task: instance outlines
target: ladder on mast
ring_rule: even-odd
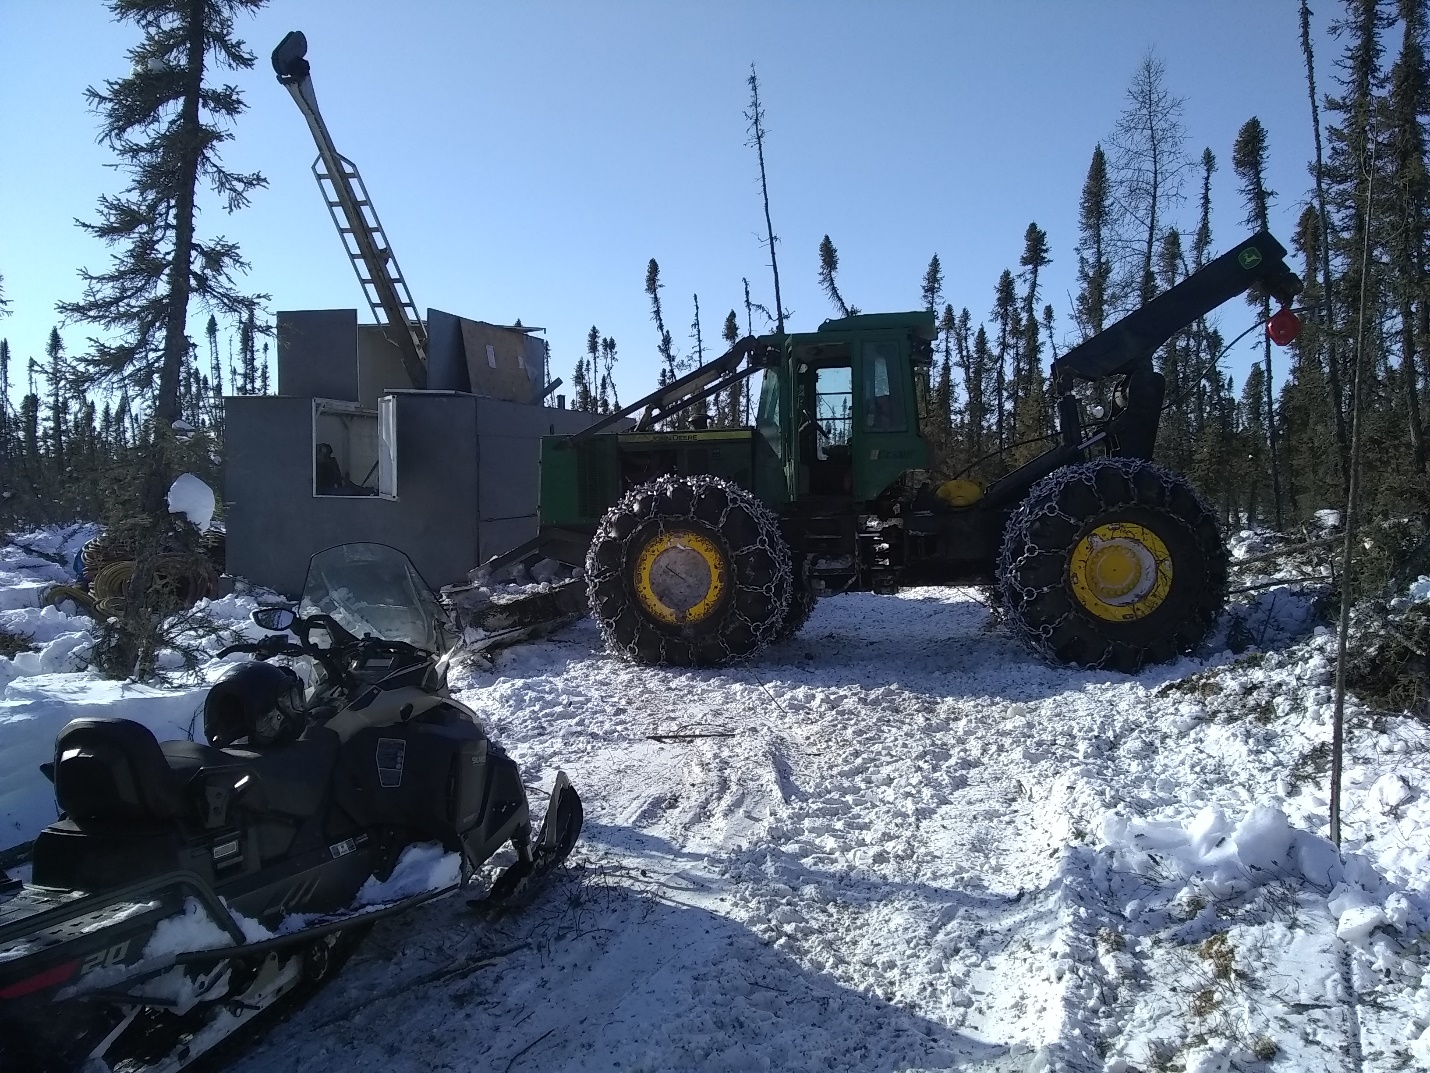
[[[307,40],[299,30],[288,33],[273,51],[272,63],[280,83],[289,90],[311,130],[319,153],[311,168],[376,322],[399,350],[414,388],[427,387],[427,334],[417,308],[357,167],[337,151],[319,111],[306,57]]]

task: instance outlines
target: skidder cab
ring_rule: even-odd
[[[1052,363],[1051,383],[1057,400],[1055,446],[984,488],[969,480],[931,481],[929,446],[920,434],[915,389],[917,369],[931,365],[935,323],[929,311],[859,315],[824,322],[816,332],[745,338],[721,357],[579,434],[543,440],[540,535],[489,566],[541,554],[584,569],[589,606],[611,648],[638,662],[707,665],[745,656],[800,629],[819,595],[851,591],[893,592],[906,585],[995,582],[1014,629],[1036,650],[1057,661],[1131,671],[1189,650],[1203,640],[1225,601],[1227,555],[1217,518],[1184,478],[1151,463],[1166,385],[1152,357],[1173,335],[1228,300],[1253,288],[1287,305],[1302,288],[1277,239],[1262,231]],[[704,402],[761,372],[753,426],[710,429]],[[1109,412],[1083,407],[1074,391],[1077,383],[1110,381],[1115,389]],[[1274,339],[1295,337],[1295,315],[1284,307],[1268,327]],[[520,609],[504,604],[505,622],[520,619]]]

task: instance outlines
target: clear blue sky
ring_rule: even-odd
[[[642,286],[648,258],[660,260],[667,322],[683,352],[697,292],[707,341],[741,299],[741,277],[749,277],[756,300],[773,306],[754,153],[745,144],[746,75],[757,63],[768,120],[767,159],[784,294],[793,330],[808,330],[833,313],[817,286],[817,244],[827,232],[839,249],[844,297],[868,312],[917,308],[922,271],[935,251],[946,269],[946,300],[986,317],[999,271],[1014,267],[1030,220],[1047,230],[1053,257],[1044,292],[1069,335],[1077,202],[1092,149],[1112,129],[1134,70],[1149,47],[1166,63],[1170,89],[1185,97],[1189,155],[1209,145],[1218,158],[1213,225],[1219,250],[1247,234],[1229,156],[1238,127],[1253,114],[1269,129],[1275,231],[1286,242],[1308,185],[1311,133],[1293,0],[883,2],[436,2],[432,0],[277,0],[238,28],[259,63],[234,77],[250,105],[224,155],[230,166],[267,176],[251,207],[232,217],[209,207],[200,227],[236,238],[252,264],[251,289],[272,294],[270,309],[356,307],[363,301],[308,169],[315,152],[301,116],[269,68],[268,52],[290,28],[306,32],[318,98],[340,150],[360,166],[418,303],[481,319],[545,326],[556,373],[567,378],[592,323],[619,341],[621,398],[630,401],[654,386],[656,338]],[[82,90],[128,70],[124,52],[139,36],[93,0],[0,0],[0,268],[13,312],[0,326],[19,359],[41,354],[57,301],[79,296],[78,266],[103,267],[105,252],[71,223],[91,216],[97,195],[121,187]],[[1323,0],[1317,13],[1318,80],[1329,90],[1337,51],[1323,32],[1338,8]],[[1233,302],[1220,315],[1228,339],[1251,323],[1247,306]],[[85,327],[65,331],[70,349],[82,348]],[[1195,196],[1188,197],[1181,220],[1194,226]],[[1232,362],[1239,382],[1249,357]]]

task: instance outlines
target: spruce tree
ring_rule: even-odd
[[[1319,101],[1316,84],[1314,57],[1310,27],[1310,11],[1307,0],[1300,0],[1299,14],[1301,46],[1305,63],[1313,134],[1314,158],[1311,166],[1314,179],[1316,222],[1321,232],[1314,245],[1320,250],[1319,274],[1323,282],[1319,303],[1313,307],[1324,330],[1321,335],[1324,347],[1324,366],[1329,408],[1334,424],[1336,447],[1343,499],[1348,486],[1349,464],[1349,442],[1341,381],[1341,361],[1331,263],[1331,226],[1326,189],[1326,175]]]
[[[1430,342],[1422,325],[1430,326],[1430,304],[1427,300],[1426,241],[1430,226],[1430,179],[1427,175],[1424,124],[1430,111],[1430,76],[1425,57],[1426,0],[1400,0],[1398,7],[1403,29],[1400,53],[1390,72],[1387,106],[1390,149],[1390,181],[1395,223],[1389,234],[1389,272],[1394,304],[1397,311],[1401,359],[1400,380],[1405,399],[1413,471],[1423,476],[1426,472],[1427,458],[1419,385],[1423,350]]]
[[[997,446],[1000,450],[1008,448],[1016,436],[1016,424],[1012,404],[1013,394],[1009,387],[1015,389],[1019,370],[1018,345],[1022,329],[1014,278],[1010,270],[1004,269],[995,288],[995,304],[992,315],[997,326],[996,348],[993,359],[994,396],[993,407]]]
[[[586,355],[578,360],[573,378],[574,408],[582,412],[597,412],[595,393],[592,386],[598,375],[599,346],[600,336],[597,326],[592,325],[586,337]]]
[[[241,322],[240,333],[240,361],[238,374],[239,382],[235,393],[243,395],[254,395],[257,391],[258,378],[255,319],[251,313]]]
[[[64,344],[57,328],[52,328],[46,344],[46,354],[49,360],[47,379],[49,383],[48,446],[50,458],[51,476],[49,494],[58,497],[63,484],[66,467],[66,420],[64,387],[65,379]]]
[[[1269,490],[1270,476],[1266,455],[1268,441],[1264,405],[1266,376],[1261,364],[1257,363],[1251,366],[1243,388],[1240,405],[1237,410],[1240,433],[1240,455],[1243,461],[1236,480],[1242,490],[1246,525],[1253,526],[1264,520],[1264,504]]]
[[[921,294],[922,308],[929,312],[937,312],[939,305],[943,298],[944,277],[938,254],[934,253],[931,258],[924,275],[921,286]]]
[[[1165,384],[1165,406],[1159,425],[1154,458],[1177,472],[1186,472],[1190,466],[1191,444],[1191,422],[1188,415],[1189,400],[1185,381],[1192,358],[1190,354],[1190,332],[1176,332],[1158,353],[1158,360]],[[1180,280],[1183,258],[1180,233],[1174,228],[1167,231],[1160,246],[1158,264],[1158,284],[1163,291],[1175,285]]]
[[[65,318],[94,324],[101,332],[74,366],[78,385],[127,388],[144,401],[148,417],[148,447],[136,504],[111,520],[131,530],[137,554],[122,621],[106,627],[95,649],[96,662],[110,672],[145,679],[154,675],[166,600],[148,584],[166,541],[196,538],[172,523],[165,495],[184,458],[172,425],[179,416],[181,377],[190,346],[186,321],[191,302],[234,319],[251,316],[261,298],[241,292],[236,277],[248,268],[232,240],[201,235],[196,225],[196,201],[202,181],[229,212],[242,208],[264,179],[224,167],[219,153],[244,105],[237,87],[217,82],[220,71],[250,69],[255,58],[234,35],[234,16],[256,12],[263,0],[111,0],[110,11],[119,20],[136,24],[143,37],[129,52],[132,72],[86,94],[103,121],[102,136],[131,180],[125,193],[100,197],[96,220],[81,227],[117,250],[104,272],[82,271],[83,298],[59,306]]]
[[[1232,161],[1234,170],[1241,181],[1241,191],[1246,207],[1245,224],[1257,230],[1269,230],[1269,204],[1275,193],[1266,187],[1264,179],[1267,156],[1267,135],[1258,118],[1253,116],[1240,129],[1233,148]],[[1275,525],[1279,531],[1284,525],[1276,414],[1273,398],[1273,374],[1270,337],[1263,333],[1262,387],[1264,394],[1264,427],[1266,432]],[[1248,294],[1247,300],[1261,311],[1263,321],[1270,318],[1270,297],[1265,294]]]
[[[603,337],[601,341],[601,360],[602,366],[601,379],[606,391],[609,395],[612,411],[618,411],[621,407],[618,391],[614,375],[614,368],[617,361],[617,344],[614,337]]]
[[[934,393],[934,412],[942,441],[945,476],[952,475],[957,446],[954,413],[953,362],[954,337],[957,330],[957,320],[950,304],[945,304],[938,323],[939,349],[941,354],[938,378]],[[942,281],[940,276],[938,292],[941,296]]]
[[[1113,266],[1111,259],[1111,234],[1113,227],[1113,201],[1104,151],[1100,144],[1095,147],[1083,187],[1079,207],[1079,239],[1076,250],[1078,270],[1079,291],[1075,301],[1075,314],[1083,340],[1101,332],[1105,327],[1110,303]]]
[[[0,493],[8,493],[4,515],[7,521],[13,521],[14,504],[8,501],[13,495],[15,474],[14,463],[14,417],[11,411],[10,396],[11,387],[10,370],[11,355],[8,340],[0,337]]]
[[[224,394],[224,382],[218,342],[218,328],[216,316],[210,315],[205,330],[209,346],[209,377],[211,416],[211,422],[216,424],[220,420],[222,413],[222,401]]]
[[[735,380],[730,386],[725,394],[723,407],[717,415],[718,423],[725,427],[736,427],[744,424],[742,392],[748,380]],[[724,321],[721,334],[727,351],[737,343],[740,337],[738,321],[735,310],[731,308]]]
[[[835,278],[838,267],[838,253],[827,233],[821,241],[818,249],[819,263],[818,277],[821,288],[834,306],[840,317],[847,317],[851,315],[851,311],[838,290]]]
[[[1025,286],[1021,312],[1022,333],[1020,378],[1013,388],[1013,399],[1017,414],[1015,422],[1019,438],[1025,440],[1035,437],[1046,431],[1047,419],[1044,376],[1041,362],[1042,348],[1040,326],[1037,311],[1040,294],[1039,271],[1051,262],[1046,232],[1031,222],[1025,232],[1025,246],[1019,261]],[[1014,464],[1020,464],[1042,452],[1043,444],[1034,442],[1021,444],[1013,453]]]
[[[644,289],[650,300],[652,312],[651,317],[657,328],[658,340],[657,350],[661,360],[661,385],[667,384],[677,379],[676,355],[673,347],[671,334],[665,327],[659,291],[664,287],[659,278],[659,265],[655,259],[651,258],[648,263]]]
[[[995,475],[1003,470],[1000,465],[992,472],[983,456],[988,453],[987,385],[990,371],[996,366],[996,357],[991,348],[985,328],[979,324],[971,346],[962,348],[966,358],[964,367],[970,448],[969,466],[973,466],[972,475],[980,479]],[[960,327],[966,329],[968,318],[966,309],[960,315]]]
[[[690,331],[690,338],[694,345],[694,352],[687,357],[685,364],[688,370],[691,365],[697,368],[704,366],[704,357],[703,334],[700,321],[698,294],[693,294],[694,313]],[[691,407],[689,413],[693,416],[698,416],[705,419],[709,418],[709,399],[702,399]]]

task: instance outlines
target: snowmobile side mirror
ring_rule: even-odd
[[[251,621],[265,630],[283,632],[290,630],[297,618],[296,614],[291,608],[280,606],[263,606],[255,609],[250,615]]]

